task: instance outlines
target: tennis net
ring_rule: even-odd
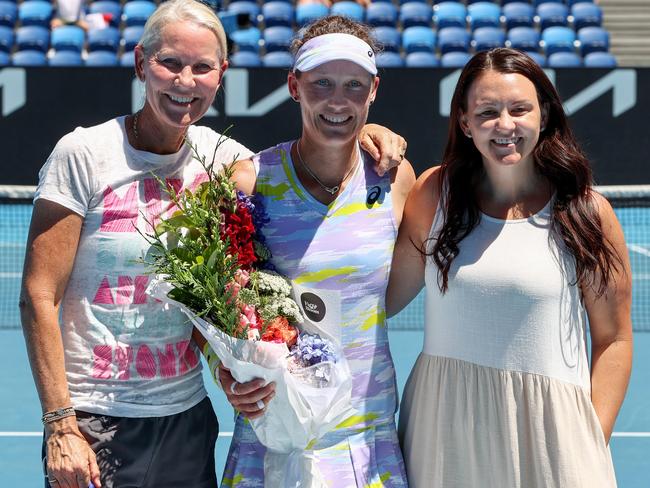
[[[598,188],[611,202],[622,225],[625,234],[631,260],[633,284],[633,302],[632,317],[634,329],[638,331],[650,331],[650,184],[637,186],[607,186]],[[33,187],[0,185],[0,329],[12,329],[20,327],[18,302],[25,247],[32,210]],[[389,321],[389,327],[393,330],[421,330],[423,326],[423,294],[420,294],[409,306]]]

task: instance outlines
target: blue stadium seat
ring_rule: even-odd
[[[564,4],[566,2],[563,0],[533,0],[532,2],[535,7],[537,7],[541,4],[546,3],[560,3]]]
[[[235,46],[241,51],[245,50],[248,51],[258,52],[260,46],[261,36],[261,31],[256,27],[247,27],[249,28],[240,29],[232,33],[231,38]]]
[[[567,27],[556,26],[554,27],[550,27],[544,30],[541,35],[541,43],[547,56],[548,56],[556,52],[574,52],[575,48],[576,35],[574,31]]]
[[[231,33],[238,29],[238,25],[237,14],[231,13],[224,11],[219,11],[217,14],[227,36],[230,37]]]
[[[511,3],[520,3],[523,1],[527,1],[525,0],[502,0],[502,5],[504,5],[504,6]],[[531,2],[526,2],[529,3]]]
[[[80,52],[68,50],[62,51],[55,51],[52,55],[48,60],[48,64],[51,66],[61,67],[80,66],[84,64]]]
[[[294,31],[290,27],[282,26],[267,27],[263,32],[264,45],[267,52],[282,51],[288,51],[294,36]]]
[[[525,53],[525,54],[532,58],[539,66],[544,67],[546,66],[546,56],[538,52],[534,51],[529,51]]]
[[[5,26],[13,28],[16,22],[18,14],[18,8],[15,3],[8,1],[0,1],[0,26]]]
[[[31,50],[16,51],[12,56],[12,64],[15,66],[47,66],[47,58],[44,52],[41,51]]]
[[[476,52],[483,51],[499,47],[503,47],[505,44],[505,34],[501,29],[494,27],[481,27],[474,30],[471,44]]]
[[[468,32],[464,28],[456,27],[449,27],[438,30],[438,46],[441,54],[458,51],[463,52],[468,52],[470,45],[470,37]]]
[[[535,11],[533,7],[528,3],[517,1],[518,2],[509,3],[503,6],[502,10],[505,21],[505,25],[507,30],[517,27],[533,27],[534,23]]]
[[[562,3],[548,2],[540,4],[537,8],[537,15],[540,29],[543,30],[549,27],[558,26],[568,26],[568,7]]]
[[[11,27],[5,26],[0,26],[0,52],[10,53],[13,47],[15,38],[14,31]]]
[[[434,52],[436,45],[436,32],[430,28],[422,26],[413,26],[403,30],[402,35],[402,46],[406,53],[421,52]]]
[[[227,12],[232,13],[239,15],[248,15],[249,20],[252,25],[257,26],[261,10],[258,4],[254,2],[250,1],[235,1],[228,4]]]
[[[328,15],[329,11],[328,7],[320,3],[309,3],[297,5],[295,13],[296,15],[296,23],[301,27],[306,25]]]
[[[92,29],[88,31],[88,51],[110,51],[116,53],[120,46],[120,31],[113,27],[107,27],[104,29]],[[127,27],[127,29],[131,29],[134,27]]]
[[[49,47],[50,35],[50,29],[40,26],[24,26],[17,29],[15,33],[15,40],[18,50],[37,50],[46,53]]]
[[[366,22],[370,25],[375,27],[382,26],[395,27],[397,23],[398,13],[396,7],[391,3],[379,2],[369,4],[366,13]]]
[[[467,9],[470,27],[472,30],[483,27],[501,27],[501,9],[497,4],[490,2],[482,1],[468,5]]]
[[[136,0],[128,2],[124,6],[124,18],[126,26],[143,25],[156,8],[156,4],[145,0]]]
[[[571,8],[571,15],[573,18],[573,28],[577,31],[584,27],[594,26],[599,27],[602,25],[602,19],[603,15],[602,10],[599,6],[589,2],[581,2],[574,4]]]
[[[556,52],[548,56],[547,61],[547,65],[550,67],[578,67],[582,66],[582,58],[577,54],[573,52]]]
[[[506,46],[523,51],[529,51],[538,52],[540,45],[540,34],[536,29],[529,27],[516,27],[508,31],[506,43]]]
[[[382,47],[385,51],[398,52],[401,45],[401,34],[396,28],[383,26],[381,27],[377,27],[372,30],[372,36]]]
[[[122,9],[120,3],[115,2],[108,0],[101,0],[90,3],[89,8],[89,13],[99,13],[110,16],[110,25],[114,27],[118,27],[121,21]]]
[[[283,26],[292,27],[295,13],[293,5],[283,1],[271,1],[266,3],[262,7],[262,14],[266,27]]]
[[[591,52],[604,51],[609,51],[609,34],[605,29],[598,27],[586,27],[579,30],[577,34],[577,38],[579,42],[581,55],[584,56]]]
[[[441,64],[438,58],[433,52],[414,52],[407,54],[405,60],[405,65],[408,67],[437,67]]]
[[[587,67],[612,68],[617,67],[617,62],[615,56],[608,52],[597,51],[589,53],[583,58],[584,66]]]
[[[434,22],[439,30],[448,27],[460,27],[464,28],[466,26],[467,12],[465,5],[452,1],[445,1],[433,6],[434,14]]]
[[[11,59],[10,55],[6,52],[2,51],[0,51],[0,66],[9,66],[11,63]]]
[[[85,61],[85,66],[96,67],[101,67],[118,66],[119,62],[117,56],[114,52],[98,50],[98,51],[89,52]]]
[[[333,4],[330,10],[330,15],[338,15],[343,16],[349,18],[358,22],[363,22],[365,14],[365,8],[361,5],[355,1],[345,0],[341,1],[338,1]]]
[[[404,66],[404,62],[399,53],[389,51],[385,51],[377,54],[376,59],[377,66],[380,68],[389,68],[400,67]]]
[[[140,40],[143,34],[144,30],[144,26],[131,26],[125,28],[122,32],[122,42],[125,51],[132,51]]]
[[[470,60],[472,56],[468,53],[464,52],[447,52],[441,56],[440,61],[440,67],[456,68],[460,68],[464,66]]]
[[[400,19],[403,29],[415,26],[431,27],[433,20],[433,11],[431,6],[425,3],[414,1],[410,1],[403,4],[400,9]]]
[[[53,12],[53,9],[51,3],[40,0],[26,0],[19,5],[19,18],[23,26],[38,26],[49,27]]]
[[[57,51],[69,51],[82,52],[85,42],[85,32],[81,27],[74,25],[64,25],[54,29],[51,34],[51,46]]]
[[[250,51],[238,51],[230,56],[230,62],[232,66],[237,67],[257,67],[261,66],[261,60],[258,54],[254,52]]]
[[[125,51],[120,55],[119,60],[119,65],[125,67],[133,67],[135,64],[135,58],[134,51]]]
[[[291,68],[293,65],[293,56],[289,52],[283,51],[273,51],[265,54],[262,58],[262,65],[266,67],[272,67]]]
[[[577,3],[582,3],[586,2],[593,3],[593,0],[566,0],[567,5],[570,7]]]

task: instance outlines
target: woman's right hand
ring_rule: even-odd
[[[250,419],[255,419],[263,415],[268,404],[275,395],[275,383],[272,382],[265,386],[263,379],[255,379],[245,383],[238,383],[233,377],[229,369],[228,369],[221,364],[218,369],[219,380],[228,400],[232,406],[244,416]]]
[[[101,488],[100,474],[95,454],[79,430],[76,423],[76,417],[72,416],[46,424],[46,461],[47,477],[52,488],[88,488],[91,482],[97,488]]]

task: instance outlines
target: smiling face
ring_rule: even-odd
[[[511,73],[501,73],[491,70],[483,74],[474,81],[468,91],[466,112],[462,112],[459,121],[464,133],[472,137],[475,145],[481,154],[484,164],[503,166],[532,163],[532,153],[538,141],[541,127],[545,127],[546,109],[540,105],[534,84],[523,75]]]
[[[298,77],[293,73],[289,73],[288,84],[291,95],[300,102],[303,125],[303,135],[314,140],[322,140],[327,143],[348,142],[355,139],[367,120],[369,105],[375,98],[379,80],[355,63],[343,59],[325,63],[309,71],[304,72]]]
[[[219,43],[214,33],[208,29],[189,22],[178,21],[165,26],[162,30],[159,43],[151,52],[145,54],[141,46],[136,46],[136,71],[139,78],[145,82],[146,96],[145,112],[150,109],[158,123],[177,128],[185,128],[202,117],[212,104],[223,73],[227,66],[219,47]]]

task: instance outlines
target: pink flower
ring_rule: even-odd
[[[248,332],[248,340],[251,340],[256,341],[260,339],[259,329],[249,329]]]
[[[242,269],[238,269],[235,273],[234,279],[237,284],[242,288],[246,287],[250,279],[250,275],[248,271]]]
[[[245,327],[249,329],[259,329],[260,327],[257,314],[254,306],[250,305],[245,305],[241,308],[240,321],[240,326]]]
[[[230,304],[237,296],[239,292],[242,287],[239,283],[235,282],[226,283],[225,290],[228,298],[227,299],[226,303]]]

